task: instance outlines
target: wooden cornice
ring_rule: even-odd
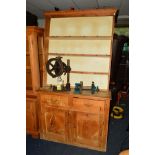
[[[81,10],[71,10],[55,11],[46,11],[44,14],[45,17],[51,17],[49,18],[54,17],[52,18],[57,17],[74,17],[89,16],[115,16],[117,12],[117,9],[115,8],[105,8],[103,9],[97,9]]]
[[[37,26],[26,26],[26,31],[30,32],[28,33],[34,32],[38,32],[43,33],[44,31],[44,29]]]

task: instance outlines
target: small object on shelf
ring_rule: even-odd
[[[82,92],[83,88],[83,81],[80,81],[80,92]]]
[[[99,92],[99,87],[97,85],[96,90],[96,92]]]
[[[70,76],[69,71],[70,73],[69,69],[70,71],[70,61],[71,60],[67,59],[67,67],[69,70],[67,72],[67,80],[66,87],[66,91],[70,91]]]
[[[96,88],[94,82],[92,82],[91,89],[91,93],[94,94],[96,90]]]
[[[51,85],[50,87],[52,92],[53,91],[64,91],[65,90],[64,85],[64,81],[60,78],[62,77],[58,77],[57,80],[57,85]]]
[[[57,89],[58,88],[54,85],[51,87],[53,87],[53,91],[56,91]]]
[[[55,11],[59,11],[60,9],[58,7],[54,7]]]
[[[50,85],[50,90],[53,91],[53,85]]]
[[[96,87],[93,81],[91,86],[83,86],[83,81],[80,81],[80,83],[75,83],[74,93],[79,94],[81,94],[83,90],[87,91],[91,91],[91,92],[93,95],[96,91],[98,94],[99,90],[99,87],[98,86]]]
[[[91,93],[94,94],[95,90],[95,86],[93,81],[91,87]]]
[[[57,78],[57,90],[60,91],[62,90],[63,81],[60,76]]]
[[[65,91],[64,82],[65,81],[60,78],[62,77],[58,77],[57,80],[57,91]]]
[[[70,83],[66,83],[65,89],[66,91],[70,91]]]
[[[79,83],[75,83],[74,93],[76,94],[80,94],[81,92],[81,84]]]

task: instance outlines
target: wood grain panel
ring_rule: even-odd
[[[32,80],[31,76],[32,78],[31,70],[27,70],[26,73],[26,88],[30,89],[31,88],[32,90]]]
[[[57,141],[62,142],[66,142],[67,138],[67,129],[66,127],[67,115],[66,111],[58,109],[54,109],[54,108],[49,112],[45,112],[43,116],[44,118],[45,127],[46,131],[45,129],[43,135],[45,138],[45,139]]]
[[[36,108],[36,104],[37,100],[35,99],[26,99],[26,130],[29,132],[33,131],[37,131],[38,128],[37,123],[37,119]]]
[[[32,79],[33,91],[35,91],[39,89],[40,85],[40,80],[39,65],[38,50],[37,38],[37,34],[35,32],[34,34],[30,34],[28,38],[29,40],[30,45],[28,46],[31,48],[29,48],[31,52],[30,53],[31,70],[33,74]]]
[[[40,77],[44,75],[39,74],[41,73],[39,68],[42,68],[43,70],[43,62],[42,64],[43,55],[39,55],[39,53],[43,52],[43,29],[36,26],[27,26],[26,29],[26,62],[27,76],[26,74],[27,82],[26,81],[27,86],[25,87],[30,88],[30,86],[33,90],[33,91],[37,90],[40,86],[42,86],[43,81],[40,81]],[[31,75],[30,72],[28,70],[28,68],[31,69]]]
[[[26,54],[29,54],[29,45],[28,36],[26,36]]]
[[[38,36],[37,40],[38,38],[37,42],[38,40],[38,53],[43,53],[43,36]]]
[[[107,147],[107,142],[108,128],[109,117],[110,103],[110,99],[107,99],[105,104],[104,107],[104,114],[105,112],[104,118],[100,118],[103,119],[103,122],[100,122],[104,125],[100,127],[103,128],[102,133],[100,133],[104,136],[103,137],[101,140],[101,147],[104,148],[105,151]]]
[[[94,113],[98,114],[99,113],[103,113],[104,109],[104,107],[105,101],[97,101],[89,99],[73,98],[73,104],[71,109],[77,111],[77,110],[83,112]]]
[[[39,65],[40,71],[42,69],[43,71],[43,64],[44,66],[43,61],[43,56],[41,55],[39,55]]]
[[[30,66],[30,55],[26,55],[26,66]]]
[[[51,18],[50,23],[50,29],[49,36],[112,36],[112,28],[113,16],[108,16],[104,17],[78,17],[56,18]]]
[[[75,121],[71,123],[73,123],[73,134],[72,132],[73,140],[73,144],[79,144],[86,145],[94,147],[99,147],[99,116],[94,114],[85,113],[77,112],[72,112],[72,115],[73,119],[71,120]]]
[[[46,105],[53,106],[64,106],[62,107],[68,106],[68,97],[67,96],[57,95],[42,95],[40,99],[40,100],[43,104],[41,105],[46,106]]]
[[[34,117],[33,117],[31,112],[27,112],[26,115],[26,129],[27,133],[32,132],[30,131],[34,130],[35,126],[34,125]]]
[[[44,139],[51,141],[74,145],[80,147],[88,148],[101,151],[106,151],[107,135],[108,124],[109,108],[110,102],[109,97],[107,98],[103,97],[99,99],[100,98],[92,98],[92,96],[78,95],[74,95],[72,92],[68,93],[64,92],[65,93],[59,92],[48,92],[47,90],[47,93],[40,91],[39,96],[41,108],[41,115],[40,119],[41,125],[41,138]],[[65,107],[61,106],[55,106],[52,104],[48,104],[43,101],[45,101],[50,98],[59,98],[59,96],[61,97],[67,97],[68,99],[68,106]],[[60,99],[65,101],[62,102],[67,102],[62,98]]]
[[[101,54],[110,55],[111,44],[111,40],[78,40],[70,40],[72,39],[67,40],[63,39],[65,40],[49,40],[49,53],[60,53],[77,54]]]
[[[48,55],[47,57],[48,52],[49,42],[46,38],[47,37],[49,36],[50,22],[50,18],[46,17],[45,20],[45,27],[44,36],[45,40],[44,38],[44,49],[43,62],[46,62],[48,59]],[[46,86],[47,82],[47,78],[46,69],[43,73],[43,86]],[[44,67],[45,69],[45,64]]]

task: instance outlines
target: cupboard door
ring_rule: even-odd
[[[73,136],[72,142],[79,146],[79,145],[83,146],[87,146],[88,148],[92,147],[93,148],[99,148],[100,146],[100,139],[102,138],[101,133],[100,118],[101,116],[97,114],[93,114],[78,112],[72,112],[71,117],[72,117],[71,120],[73,124],[73,126],[71,128]]]
[[[67,116],[67,112],[65,110],[53,108],[51,106],[50,109],[45,111],[44,110],[42,121],[43,121],[42,124],[42,133],[41,135],[43,139],[45,139],[55,141],[62,142],[66,142],[67,138],[67,120],[68,120]]]
[[[36,108],[36,104],[37,100],[35,99],[26,99],[26,129],[27,133],[29,133],[37,131],[38,128],[37,123]]]

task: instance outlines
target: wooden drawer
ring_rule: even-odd
[[[71,109],[76,111],[87,112],[92,113],[96,113],[103,112],[104,110],[104,108],[105,100],[97,100],[87,99],[77,98],[73,98],[73,104]]]
[[[64,107],[68,106],[68,97],[67,96],[57,95],[41,95],[40,99],[42,104],[43,102],[45,105],[46,106],[60,106]]]

